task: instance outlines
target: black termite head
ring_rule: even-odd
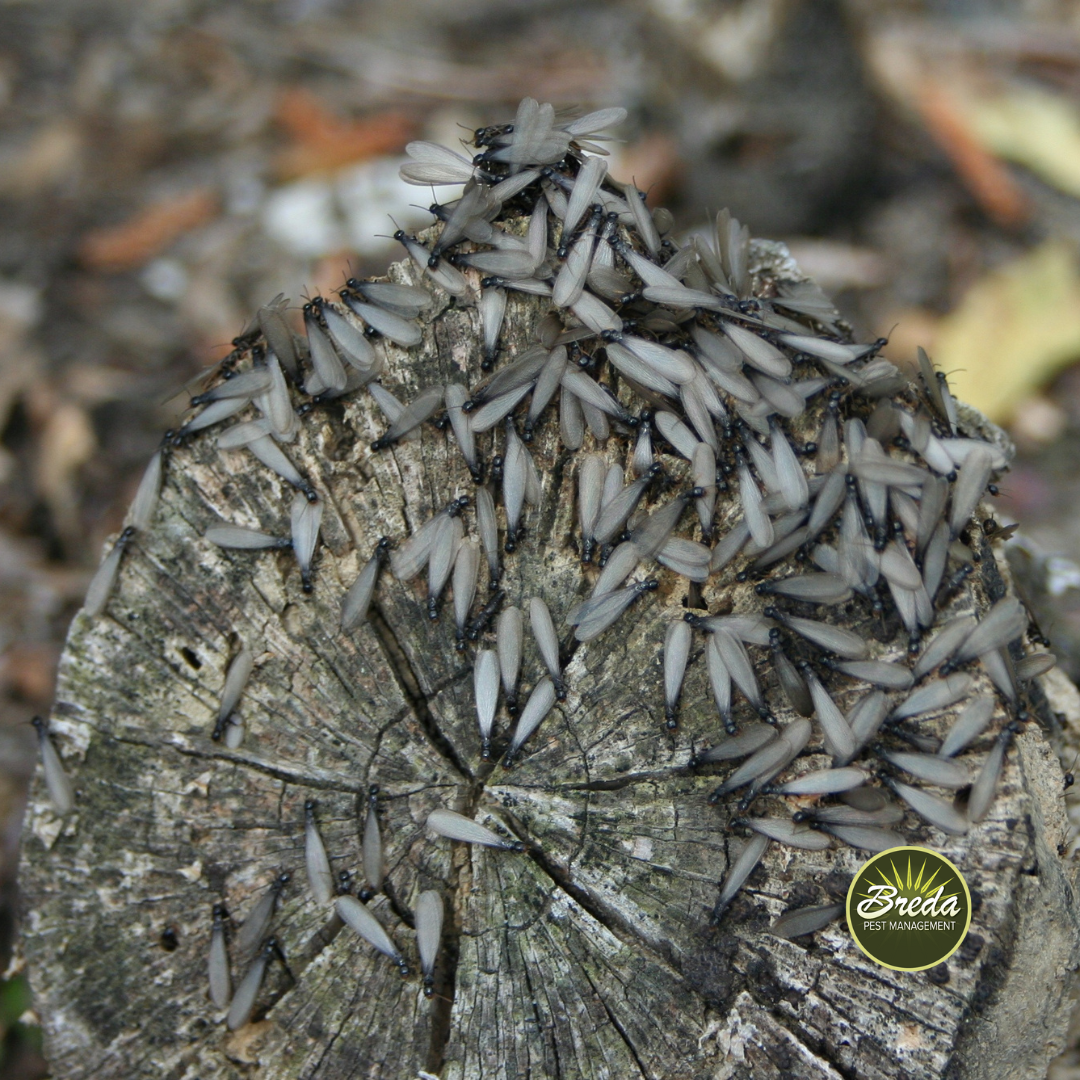
[[[302,592],[307,595],[312,594],[314,589],[312,575],[307,571],[301,571],[301,584]]]
[[[377,784],[370,784],[368,790],[368,801],[369,807],[373,810],[377,810],[378,800],[378,796],[380,789]]]
[[[291,873],[287,871],[281,871],[271,887],[275,892],[280,893],[291,880]]]
[[[223,738],[224,732],[230,721],[230,717],[226,716],[217,720],[211,734],[212,741],[219,742]]]
[[[459,496],[448,505],[447,512],[450,517],[454,517],[458,516],[469,506],[470,502],[469,496]]]
[[[437,621],[439,617],[438,608],[438,598],[433,596],[428,598],[427,604],[428,618],[431,621]]]
[[[216,925],[223,923],[228,916],[228,912],[226,907],[223,903],[219,902],[213,905],[212,912],[213,923]]]
[[[359,889],[357,894],[358,898],[361,902],[366,904],[368,902],[376,895],[376,891],[366,885]]]
[[[430,975],[425,975],[423,981],[423,989],[425,997],[430,998],[434,995],[434,978]]]
[[[339,895],[347,895],[351,894],[351,872],[346,869],[341,869],[338,874],[337,891]]]
[[[669,708],[665,708],[665,729],[669,731],[675,731],[678,727],[678,723],[675,709]]]
[[[491,740],[488,736],[481,739],[481,751],[480,755],[482,761],[491,761]]]
[[[179,944],[178,934],[174,927],[168,926],[163,929],[159,938],[159,942],[162,948],[167,952],[175,951]]]
[[[394,445],[397,440],[389,439],[384,436],[373,441],[370,445],[371,451],[378,452],[388,448]]]
[[[374,552],[375,557],[384,562],[388,559],[392,546],[392,541],[388,536],[382,536],[377,543]]]

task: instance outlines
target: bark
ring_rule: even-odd
[[[156,525],[126,552],[118,589],[101,619],[76,618],[62,662],[52,732],[78,789],[76,813],[58,820],[39,781],[33,794],[23,846],[23,941],[55,1077],[414,1078],[422,1069],[448,1080],[506,1077],[1003,1078],[1040,1076],[1063,1041],[1078,940],[1072,871],[1057,854],[1067,835],[1061,771],[1043,727],[1060,719],[1046,702],[1010,752],[999,795],[987,820],[965,837],[948,837],[908,820],[904,835],[945,852],[964,872],[978,904],[968,941],[940,970],[911,974],[881,969],[857,950],[842,923],[799,943],[768,936],[768,923],[788,907],[840,898],[865,855],[843,847],[821,854],[773,847],[717,930],[706,924],[727,864],[742,842],[725,827],[735,807],[707,805],[716,777],[688,769],[689,751],[720,732],[699,654],[691,665],[676,735],[664,732],[660,652],[667,619],[681,616],[684,588],[665,572],[660,592],[635,604],[610,633],[568,654],[569,697],[546,720],[513,770],[480,763],[469,654],[455,651],[449,601],[437,623],[427,619],[425,582],[401,584],[384,572],[372,618],[350,635],[338,631],[340,600],[381,535],[401,539],[472,484],[450,437],[426,426],[420,439],[374,455],[367,447],[386,427],[364,394],[312,413],[290,454],[326,499],[314,594],[304,596],[290,552],[222,552],[201,537],[219,518],[287,536],[290,490],[241,451],[219,452],[204,434],[173,453]],[[304,801],[314,797],[333,868],[357,871],[368,784],[378,783],[389,886],[371,907],[416,968],[411,912],[419,890],[435,887],[446,897],[447,923],[434,998],[313,901],[303,873]],[[531,447],[545,485],[542,507],[526,513],[527,538],[505,564],[508,603],[544,595],[557,620],[592,587],[573,544],[576,474],[548,415]],[[212,904],[223,900],[237,925],[280,870],[293,873],[273,922],[285,958],[271,963],[252,1024],[230,1034],[206,997]],[[447,306],[433,318],[423,346],[407,355],[390,346],[387,383],[405,396],[464,371],[477,381],[479,331],[475,309]],[[241,704],[246,739],[235,752],[210,739],[225,671],[241,640],[256,652],[257,665]],[[425,818],[437,806],[450,806],[529,841],[526,855],[452,844],[425,832]],[[510,354],[529,343],[537,302],[513,297],[505,341]],[[748,587],[720,574],[705,592],[713,610],[726,597],[738,610],[759,604]],[[988,545],[971,602],[980,611],[1005,588]],[[524,687],[543,674],[540,659],[527,644]],[[231,942],[234,987],[247,967]]]

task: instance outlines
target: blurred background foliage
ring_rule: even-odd
[[[417,136],[455,144],[473,127],[508,119],[524,94],[565,107],[621,104],[630,111],[611,171],[671,208],[685,231],[726,205],[758,235],[785,240],[804,268],[835,296],[858,338],[890,337],[885,355],[908,364],[923,344],[963,397],[1009,429],[1020,450],[998,506],[1001,520],[1023,522],[1010,553],[1023,587],[1070,676],[1080,677],[1080,4],[1077,0],[276,0],[49,0],[0,0],[0,887],[0,949],[10,977],[0,983],[0,1078],[46,1076],[15,940],[14,869],[26,782],[35,762],[27,717],[48,710],[62,639],[108,536],[117,530],[146,460],[184,410],[184,384],[224,355],[254,309],[280,292],[292,298],[336,288],[349,273],[376,274],[396,255],[389,215],[409,230],[429,224],[428,193],[396,179],[403,145]],[[1073,1052],[1054,1065],[1055,1080],[1080,1076]]]

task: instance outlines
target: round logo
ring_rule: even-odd
[[[864,953],[881,965],[895,970],[918,971],[939,965],[958,948],[968,931],[971,917],[971,901],[968,887],[957,867],[940,854],[922,847],[906,846],[887,850],[875,856],[856,874],[848,892],[846,908],[847,922],[856,943]]]

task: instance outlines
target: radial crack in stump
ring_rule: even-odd
[[[279,297],[263,308],[153,463],[68,639],[23,849],[24,940],[53,1070],[64,1077],[232,1076],[245,1065],[271,1078],[549,1076],[914,1077],[1035,1075],[1062,1042],[1077,951],[1061,775],[1046,738],[1056,718],[1033,676],[1048,665],[1008,585],[980,499],[1009,462],[1001,435],[955,401],[927,358],[915,384],[877,354],[884,343],[854,344],[832,305],[776,244],[755,240],[724,211],[710,233],[679,244],[634,187],[613,182],[595,156],[621,109],[567,121],[528,98],[512,124],[477,132],[478,159],[415,143],[402,175],[416,184],[466,183],[461,200],[436,208],[441,223],[420,239],[398,234],[410,257],[383,282],[349,282],[338,300],[309,301],[298,338]],[[831,915],[868,852],[905,841],[940,849],[962,869],[976,902],[971,934],[949,962],[930,973],[893,972],[870,963]],[[821,927],[791,941],[777,935],[791,925]]]

